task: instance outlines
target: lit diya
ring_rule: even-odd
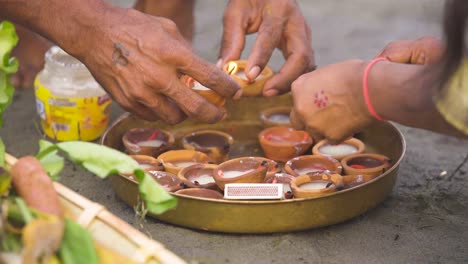
[[[244,157],[226,161],[219,165],[214,171],[213,176],[217,184],[220,189],[224,190],[225,184],[230,183],[262,183],[264,180],[266,175],[268,162],[264,160],[254,157]]]
[[[261,146],[266,157],[276,161],[280,161],[285,162],[306,152],[313,143],[312,139],[307,132],[293,129],[294,128],[282,127],[272,127],[263,130],[259,133],[258,138]]]
[[[267,66],[261,71],[257,78],[253,80],[249,80],[245,74],[245,70],[247,66],[247,60],[238,60],[236,61],[231,61],[224,65],[223,69],[227,74],[231,75],[232,78],[238,82],[243,91],[243,96],[262,96],[263,88],[267,80],[269,80],[273,75],[273,71]]]
[[[261,112],[260,117],[261,120],[265,127],[280,126],[291,126],[290,119],[290,117],[291,107],[272,107],[274,108],[269,108]]]
[[[181,79],[186,85],[198,94],[203,97],[208,101],[218,107],[223,107],[226,101],[225,98],[216,92],[194,80],[194,79],[186,75],[184,75]]]
[[[218,190],[218,188],[213,177],[213,173],[215,169],[218,165],[210,164],[197,164],[187,167],[186,167],[179,171],[178,177],[184,180],[188,188],[202,188]]]
[[[318,155],[304,155],[292,159],[285,163],[285,171],[290,174],[294,176],[298,176],[308,174],[313,174],[319,172],[327,172],[331,174],[341,174],[342,170],[342,167],[339,161],[333,158],[328,156]]]
[[[213,130],[201,130],[190,133],[182,138],[182,144],[185,149],[190,149],[199,151],[204,153],[208,155],[215,163],[219,163],[223,162],[227,159],[229,151],[231,146],[234,142],[232,136],[224,132]]]
[[[361,174],[368,175],[377,176],[385,172],[391,165],[390,159],[383,155],[377,154],[363,153],[361,154],[356,154],[348,156],[342,159],[341,163],[343,167],[345,174],[350,175],[354,175]]]
[[[146,155],[155,157],[171,148],[174,142],[174,136],[169,132],[161,129],[155,128],[134,128],[126,132],[122,138],[122,141],[128,153],[132,155]]]
[[[170,172],[178,176],[179,171],[184,168],[193,165],[201,163],[212,163],[212,160],[204,153],[198,151],[192,150],[171,150],[173,151],[168,151],[157,157],[162,162],[164,167],[166,171]]]
[[[292,180],[290,184],[294,197],[299,198],[319,197],[327,194],[335,192],[343,188],[343,180],[341,175],[337,174],[318,173],[313,175],[304,175],[297,177]]]
[[[318,154],[323,155],[330,156],[338,160],[340,160],[345,157],[349,155],[360,153],[364,152],[365,146],[363,142],[355,138],[351,138],[339,144],[330,144],[326,139],[319,142],[313,147],[312,152],[314,154]]]

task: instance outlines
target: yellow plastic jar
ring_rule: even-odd
[[[40,124],[45,134],[52,139],[60,141],[76,140],[91,141],[97,139],[106,129],[109,119],[111,100],[109,96],[94,79],[84,64],[68,54],[58,47],[54,46],[45,53],[45,64],[44,68],[37,76],[34,84],[35,90],[37,111],[40,118]]]

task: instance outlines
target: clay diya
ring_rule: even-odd
[[[383,155],[377,154],[363,153],[361,154],[354,154],[346,157],[342,159],[341,163],[343,166],[344,171],[346,175],[351,175],[364,174],[368,175],[377,176],[383,173],[391,166],[390,159]]]
[[[176,191],[175,194],[179,194],[184,195],[197,197],[215,199],[223,199],[224,196],[219,192],[214,190],[201,188],[190,188],[188,189],[184,189]]]
[[[169,132],[161,129],[155,128],[135,128],[131,129],[125,133],[122,139],[125,148],[129,154],[134,155],[146,155],[155,157],[171,148],[174,142],[174,136]]]
[[[244,157],[226,161],[219,165],[217,167],[214,171],[213,176],[217,184],[220,189],[224,190],[225,184],[230,183],[262,183],[266,175],[268,162],[259,158],[253,157]]]
[[[290,117],[291,107],[272,107],[274,108],[269,108],[265,110],[260,113],[260,118],[262,122],[265,127],[280,126],[291,126],[290,119]]]
[[[282,127],[271,127],[265,129],[259,133],[258,138],[261,146],[263,150],[266,157],[272,159],[276,161],[280,161],[285,162],[306,152],[308,148],[312,145],[313,141],[307,132],[293,129],[294,128]]]
[[[342,176],[338,174],[317,173],[313,175],[303,175],[295,178],[290,182],[291,188],[295,198],[300,198],[319,197],[327,194],[335,192],[343,188],[343,181]]]
[[[235,142],[231,135],[220,131],[212,130],[202,130],[193,132],[191,134],[187,135],[182,138],[182,144],[184,148],[190,150],[194,150],[202,152],[209,156],[215,163],[219,163],[223,162],[227,160],[231,145]]]
[[[201,152],[193,150],[171,150],[173,151],[168,151],[157,157],[163,164],[165,170],[174,174],[177,175],[181,169],[195,164],[202,163],[211,163],[212,161],[207,155]]]
[[[208,101],[218,107],[221,107],[225,105],[226,99],[222,96],[216,92],[207,87],[204,86],[190,77],[186,75],[184,75],[181,79],[186,85],[198,94],[203,97]]]
[[[164,167],[162,163],[157,159],[151,156],[143,155],[129,155],[136,161],[137,161],[141,168],[146,171],[152,170],[157,171],[163,171],[164,169]]]
[[[266,177],[270,177],[275,175],[276,174],[281,172],[282,170],[281,166],[275,161],[267,158],[261,157],[253,157],[262,161],[266,161],[267,163],[267,170]]]
[[[298,176],[308,174],[320,172],[327,172],[331,174],[341,174],[342,170],[342,167],[339,161],[331,157],[320,155],[307,155],[290,159],[285,165],[285,171],[289,174],[294,176]]]
[[[232,78],[238,82],[243,91],[243,96],[262,96],[263,88],[267,80],[268,80],[273,76],[273,72],[270,67],[266,66],[261,72],[255,80],[250,80],[246,77],[245,70],[247,66],[247,60],[238,60],[236,61],[231,61],[224,65],[223,69],[227,74],[231,75]]]
[[[344,189],[352,188],[352,187],[360,185],[365,183],[375,178],[375,176],[371,175],[344,175],[343,177]]]
[[[178,177],[184,181],[188,188],[202,188],[218,190],[218,188],[213,177],[213,173],[215,169],[218,165],[212,164],[197,164],[187,167],[186,167],[179,171]]]
[[[170,192],[174,192],[181,189],[185,187],[181,179],[180,179],[175,175],[171,173],[168,172],[151,170],[147,172],[150,175],[166,190]]]
[[[266,183],[279,183],[283,184],[283,188],[284,196],[287,200],[293,197],[291,188],[290,187],[290,183],[295,177],[289,174],[285,173],[277,173],[271,176],[267,176],[264,181]]]
[[[363,153],[365,149],[365,146],[363,142],[355,138],[351,138],[339,144],[334,145],[329,143],[326,139],[319,142],[313,147],[312,152],[313,154],[317,154],[321,155],[330,156],[338,160],[340,160],[345,157],[349,155],[354,154]]]

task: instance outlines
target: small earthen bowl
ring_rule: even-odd
[[[152,170],[157,171],[164,171],[164,167],[162,163],[158,159],[151,156],[143,155],[130,155],[133,159],[137,161],[141,168],[146,171]]]
[[[175,175],[171,173],[163,171],[150,170],[148,173],[150,175],[166,190],[170,192],[174,192],[181,189],[185,186],[182,181],[181,179],[180,179]]]
[[[186,167],[179,171],[178,177],[183,180],[185,180],[184,183],[190,188],[204,188],[208,189],[219,190],[219,189],[215,182],[213,175],[214,170],[219,165],[211,164],[196,164],[191,166]]]
[[[261,146],[263,150],[266,157],[272,159],[276,161],[280,161],[285,162],[306,152],[313,143],[312,139],[307,132],[293,129],[288,127],[271,127],[265,129],[259,133],[258,138]]]
[[[291,127],[290,119],[289,118],[291,110],[291,107],[273,107],[265,110],[260,113],[260,118],[264,126],[265,127],[282,126]]]
[[[230,149],[234,141],[231,135],[227,134],[227,133],[215,130],[201,130],[190,133],[182,138],[182,144],[184,148],[190,150],[194,150],[202,152],[209,156],[214,162],[218,164],[227,160]]]
[[[262,157],[254,157],[262,161],[266,161],[267,163],[267,170],[266,177],[270,177],[275,175],[276,174],[281,172],[282,170],[280,164],[275,161],[274,160]]]
[[[267,176],[264,181],[266,183],[279,183],[283,184],[283,188],[285,199],[289,199],[293,197],[292,191],[290,185],[290,183],[295,177],[289,174],[285,173],[277,173],[271,176]]]
[[[291,187],[294,197],[299,198],[303,198],[318,197],[343,189],[343,181],[342,176],[338,174],[317,173],[313,175],[304,175],[297,177],[290,183]]]
[[[244,71],[247,66],[247,60],[238,60],[236,61],[231,61],[227,63],[223,66],[223,70],[228,74],[235,80],[238,82],[243,91],[243,96],[261,96],[263,93],[263,88],[265,84],[274,74],[270,67],[266,66],[255,80],[248,80],[246,76]]]
[[[330,174],[342,174],[342,167],[339,161],[331,157],[319,155],[305,155],[298,157],[294,158],[286,162],[284,169],[289,174],[297,177],[297,176],[319,172],[326,172]]]
[[[362,153],[360,154],[356,154],[350,155],[342,159],[341,161],[345,174],[348,175],[366,174],[368,175],[377,176],[385,172],[391,165],[390,159],[384,155],[367,153]]]
[[[135,128],[131,129],[125,133],[122,139],[125,148],[130,155],[146,155],[155,157],[171,148],[174,143],[174,136],[169,132],[161,129],[155,128]]]
[[[351,138],[339,144],[335,145],[329,144],[328,140],[320,140],[313,148],[311,153],[321,155],[330,156],[338,160],[340,160],[347,156],[354,154],[363,153],[365,149],[365,145],[362,141],[355,138]],[[348,149],[342,149],[346,147]],[[340,148],[342,148],[340,152]]]
[[[201,188],[190,188],[188,189],[184,189],[176,191],[175,194],[177,194],[189,196],[204,198],[217,199],[222,199],[225,197],[219,192],[214,190]]]
[[[163,164],[165,170],[174,174],[177,175],[182,168],[190,166],[195,164],[202,163],[212,163],[212,160],[204,153],[198,151],[192,150],[172,150],[161,154],[158,158]]]
[[[353,187],[356,186],[361,185],[375,178],[376,177],[372,175],[363,174],[359,175],[344,175],[343,177],[344,189],[348,189]]]
[[[267,169],[267,161],[254,157],[245,157],[229,160],[217,166],[213,174],[216,183],[220,189],[224,190],[225,184],[232,183],[262,183],[266,175]]]
[[[218,107],[223,107],[226,101],[226,99],[222,96],[216,92],[204,86],[190,77],[186,75],[185,75],[181,77],[181,79],[186,85],[198,94],[203,97],[209,102],[213,104]]]

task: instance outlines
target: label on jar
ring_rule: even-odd
[[[87,97],[73,98],[56,96],[51,93],[47,87],[44,87],[37,78],[34,83],[36,99],[36,106],[42,128],[45,134],[49,137],[60,141],[77,140],[89,141],[97,139],[106,129],[109,119],[111,99],[107,94],[95,97]]]

